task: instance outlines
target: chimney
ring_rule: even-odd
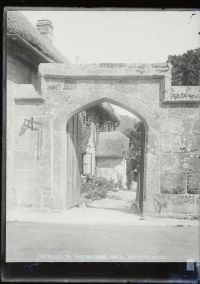
[[[48,19],[40,19],[42,20],[38,20],[36,25],[37,27],[37,29],[40,33],[42,35],[52,42],[53,40],[53,23]]]

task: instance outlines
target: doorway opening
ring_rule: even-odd
[[[75,114],[68,120],[66,129],[67,135],[67,167],[66,172],[67,176],[66,195],[66,199],[67,209],[77,205],[92,208],[117,210],[129,213],[142,214],[143,210],[143,201],[145,197],[145,154],[144,156],[145,142],[147,133],[144,122],[138,117],[124,108],[109,102],[103,102],[96,105],[90,106],[82,110]]]

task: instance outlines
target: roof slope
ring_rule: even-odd
[[[14,34],[20,36],[40,52],[46,56],[50,59],[50,61],[58,63],[69,63],[69,61],[52,45],[50,41],[49,41],[43,36],[40,33],[26,18],[23,14],[17,11],[8,11],[7,14],[7,33],[10,34]]]
[[[119,131],[112,131],[110,132],[100,132],[97,146],[96,151],[96,156],[99,157],[124,157],[123,152],[128,150],[129,144],[129,139],[123,134]]]
[[[104,109],[107,113],[109,113],[113,121],[120,122],[120,118],[117,114],[112,106],[112,105],[107,102],[103,102],[105,103],[101,103],[99,106]]]

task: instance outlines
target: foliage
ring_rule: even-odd
[[[135,125],[138,123],[138,119],[136,117],[132,117],[125,115],[120,115],[120,123],[117,129],[118,130],[122,132],[123,134],[125,130],[128,129],[135,129]]]
[[[105,198],[107,192],[110,191],[116,191],[117,189],[117,184],[115,184],[113,180],[107,180],[106,178],[87,175],[85,181],[82,180],[81,190],[82,192],[83,197],[87,199],[97,200],[100,199]]]
[[[138,171],[140,167],[141,157],[142,134],[143,125],[142,122],[137,119],[133,117],[125,116],[120,116],[120,124],[118,128],[119,132],[120,131],[129,138],[129,148],[127,152],[127,187],[130,189],[131,184],[133,180],[137,182],[137,175],[138,174],[134,173],[134,169]]]
[[[90,123],[88,121],[84,122],[83,119],[83,117],[80,113],[80,117],[81,127],[81,151],[83,154],[86,150],[89,140],[91,134],[91,130]]]
[[[189,50],[185,53],[181,55],[170,55],[168,58],[168,62],[172,63],[172,85],[177,86],[192,85],[190,86],[200,85],[200,48],[192,50]]]
[[[128,159],[134,159],[139,162],[140,162],[141,156],[141,152],[142,128],[142,124],[143,123],[139,122],[135,125],[135,128],[133,129],[126,129],[124,132],[124,133],[129,139],[129,148],[127,156]]]
[[[139,164],[141,159],[141,152],[142,126],[142,122],[141,122],[136,119],[126,116],[121,116],[120,119],[120,124],[118,128],[121,132],[129,138],[129,147],[127,155],[128,164],[132,164],[132,167],[131,165],[129,166],[133,169],[140,165]],[[129,163],[130,160],[135,160],[133,161]],[[134,167],[133,165],[134,163]]]
[[[187,189],[187,193],[190,194],[200,194],[200,187],[198,183],[197,185],[195,185],[192,187]]]
[[[183,194],[185,191],[183,187],[178,186],[176,187],[169,188],[163,187],[161,189],[161,193],[164,194]]]

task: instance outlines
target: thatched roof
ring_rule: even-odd
[[[112,131],[110,132],[100,132],[97,146],[96,151],[96,157],[122,157],[124,156],[124,152],[128,150],[129,144],[129,139],[123,134],[119,131]]]
[[[114,109],[111,104],[107,103],[109,102],[103,102],[105,103],[101,103],[99,106],[99,107],[104,109],[108,114],[109,112],[110,118],[111,116],[112,121],[120,122],[120,118],[116,113]]]
[[[50,41],[49,41],[43,36],[40,33],[26,18],[21,12],[15,11],[8,11],[7,14],[7,34],[10,35],[16,35],[20,37],[27,42],[38,51],[48,58],[50,62],[61,63],[69,63],[69,61],[52,45]]]

